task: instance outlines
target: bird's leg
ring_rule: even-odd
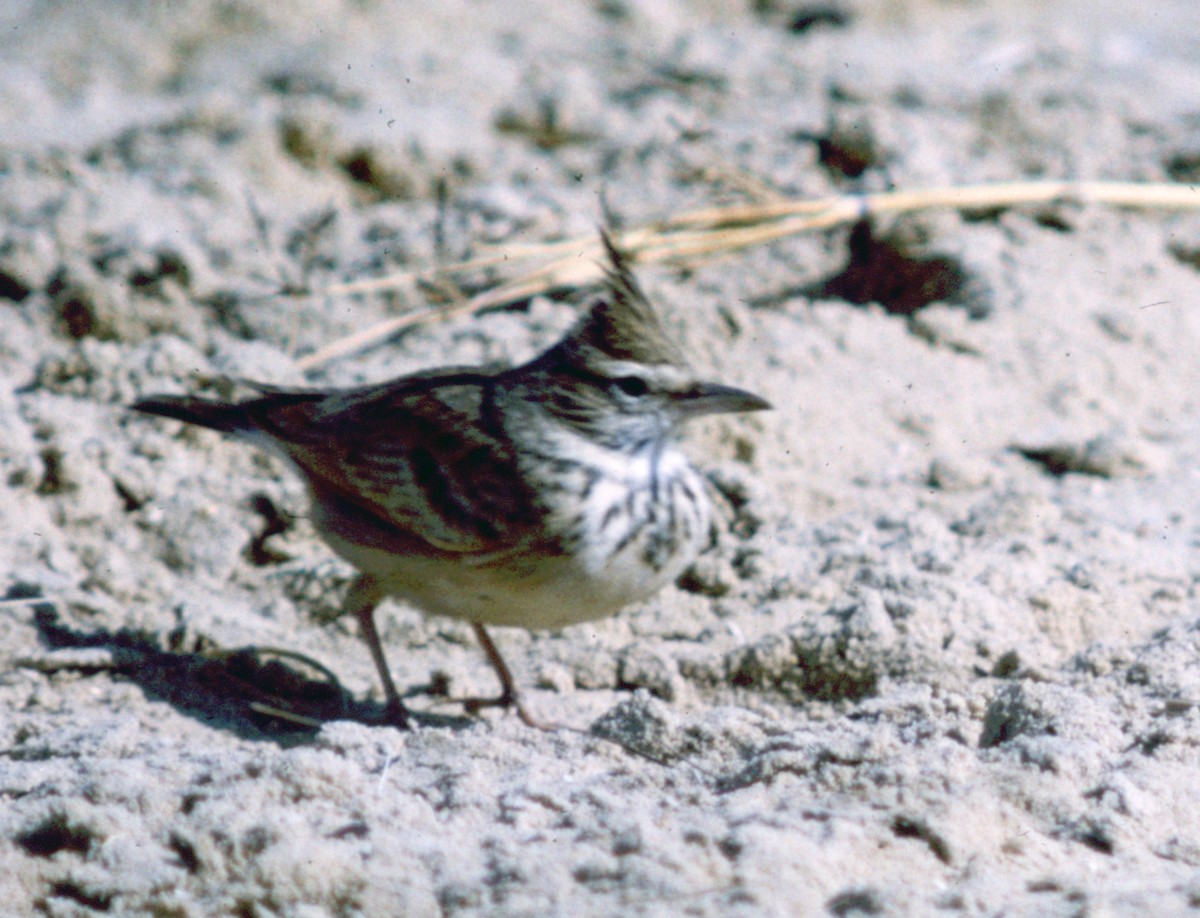
[[[380,590],[376,580],[362,573],[352,585],[346,601],[347,611],[352,612],[359,621],[362,636],[368,647],[382,683],[386,701],[385,720],[402,729],[409,729],[409,714],[401,699],[390,672],[374,620],[375,608],[384,595]]]
[[[501,695],[491,699],[477,698],[463,699],[464,709],[469,713],[475,713],[483,708],[492,706],[513,707],[522,721],[528,726],[538,729],[550,731],[557,729],[555,725],[541,721],[530,714],[524,705],[512,674],[484,626],[478,623],[472,623],[477,638],[500,681],[502,689]]]

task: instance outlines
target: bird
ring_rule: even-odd
[[[510,368],[454,366],[430,369],[381,383],[341,389],[284,389],[254,383],[255,396],[235,402],[190,395],[157,395],[135,402],[132,409],[245,438],[284,459],[307,484],[313,526],[330,548],[357,569],[342,610],[357,619],[383,688],[386,721],[407,729],[411,718],[391,675],[374,617],[377,604],[391,596],[426,613],[469,622],[501,685],[499,697],[466,699],[468,713],[493,704],[514,708],[525,724],[542,726],[524,704],[515,679],[487,630],[490,626],[555,629],[608,616],[651,596],[684,573],[710,538],[713,513],[703,477],[681,448],[681,429],[689,419],[720,413],[756,412],[772,407],[764,398],[742,389],[703,380],[693,371],[677,338],[668,333],[607,229],[600,232],[606,259],[598,298],[559,342],[527,362]]]

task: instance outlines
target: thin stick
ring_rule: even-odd
[[[247,647],[204,651],[200,655],[205,659],[217,662],[224,662],[248,651],[259,657],[272,656],[295,661],[308,666],[323,675],[339,694],[344,694],[343,688],[335,673],[317,660],[307,655],[281,647],[252,645]]]
[[[328,721],[313,718],[260,702],[250,702],[249,708],[256,713],[295,724],[299,726],[311,729],[318,729]]]
[[[1181,210],[1200,209],[1200,186],[1165,183],[1048,181],[986,184],[783,201],[702,209],[675,215],[657,223],[618,233],[617,243],[632,263],[678,262],[759,245],[792,235],[830,229],[869,217],[942,208],[980,210],[1056,202],[1072,202],[1144,209]],[[357,294],[394,289],[424,278],[430,279],[534,259],[552,259],[547,263],[478,295],[440,307],[404,314],[335,342],[296,361],[302,370],[309,370],[369,346],[415,325],[510,304],[548,291],[592,284],[602,278],[602,254],[598,239],[587,237],[537,245],[521,244],[501,247],[480,257],[427,272],[412,272],[334,286],[320,292],[327,294]]]

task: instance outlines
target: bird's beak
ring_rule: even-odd
[[[772,409],[772,405],[764,399],[750,392],[730,386],[712,383],[700,383],[673,394],[672,401],[675,406],[686,417],[720,413],[736,413]]]

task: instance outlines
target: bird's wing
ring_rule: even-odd
[[[258,429],[272,439],[309,479],[318,497],[338,500],[344,508],[371,516],[370,524],[383,527],[389,544],[426,554],[499,552],[528,538],[538,521],[537,504],[518,469],[512,444],[489,417],[491,375],[477,371],[439,371],[380,385],[304,398],[304,393],[273,391],[244,405]]]

